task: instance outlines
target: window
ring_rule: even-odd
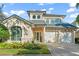
[[[54,24],[55,22],[55,20],[51,20],[51,24]]]
[[[46,20],[46,24],[49,24],[49,20]]]
[[[57,18],[56,19],[52,19],[51,21],[51,25],[52,24],[60,23],[61,21],[61,19]]]
[[[33,15],[33,19],[36,19],[36,17],[37,16]]]
[[[39,16],[38,14],[37,19],[40,19],[40,15]]]
[[[61,21],[61,19],[57,18],[55,21],[55,23],[60,23]]]
[[[19,20],[16,20],[16,23],[19,24]]]

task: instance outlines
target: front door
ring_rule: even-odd
[[[34,32],[34,36],[36,41],[41,42],[42,42],[42,33],[40,32]]]

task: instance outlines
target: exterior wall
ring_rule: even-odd
[[[12,34],[11,31],[11,27],[16,26],[17,26],[21,27],[22,31],[22,35],[21,40],[23,42],[27,41],[31,41],[33,37],[33,34],[30,26],[21,21],[16,18],[9,18],[11,19],[7,19],[5,24],[4,25],[9,29],[10,33],[11,34]],[[7,41],[11,41],[11,36],[10,39]],[[26,31],[26,32],[25,33],[25,31]]]

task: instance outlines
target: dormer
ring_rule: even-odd
[[[34,11],[27,11],[28,15],[30,20],[43,20],[43,15],[46,14],[46,11],[42,11],[34,10],[36,11],[32,10]]]

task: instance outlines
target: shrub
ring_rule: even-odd
[[[0,24],[0,42],[3,42],[9,39],[10,35],[9,31],[8,31],[7,27],[3,26],[5,25]]]
[[[15,48],[22,48],[22,43],[19,43],[13,42],[11,43],[0,43],[0,48],[12,48],[10,49]]]
[[[50,53],[48,49],[46,45],[45,47],[43,47],[40,49],[25,49],[19,50],[19,53],[18,51],[17,55],[21,55],[30,54],[50,54]]]
[[[20,48],[21,49],[41,49],[45,47],[45,45],[43,44],[36,44],[27,42],[27,43],[16,42],[12,42],[10,43],[0,43],[0,48],[9,48],[14,49],[12,48],[16,49]]]

